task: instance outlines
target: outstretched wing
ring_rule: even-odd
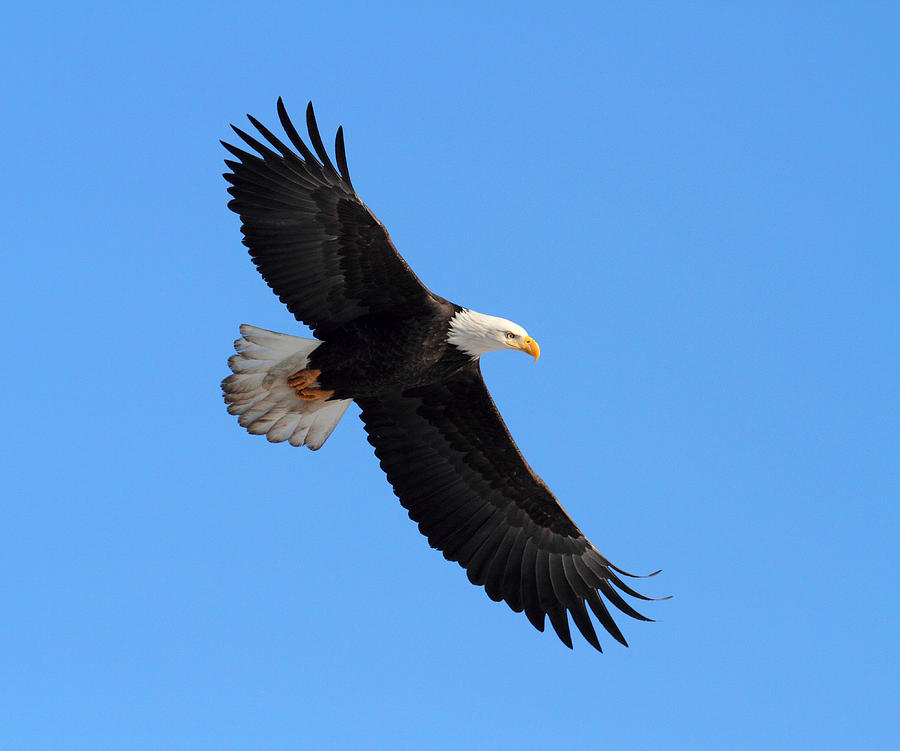
[[[222,141],[223,145],[239,161],[225,160],[231,172],[225,174],[233,200],[227,205],[241,217],[244,242],[264,279],[298,320],[310,326],[318,338],[326,338],[330,331],[363,314],[403,309],[407,311],[428,308],[433,298],[395,249],[385,228],[356,195],[349,176],[341,127],[336,133],[335,152],[338,168],[333,165],[321,141],[311,102],[307,109],[307,125],[315,156],[300,138],[279,98],[277,107],[281,123],[296,153],[251,116],[247,117],[272,148],[235,127],[236,134],[258,154],[249,153]]]
[[[599,594],[628,616],[649,621],[629,605],[616,590],[647,600],[624,583],[618,574],[627,574],[607,561],[584,536],[541,479],[531,470],[513,441],[488,392],[476,361],[449,381],[378,398],[357,399],[369,438],[398,498],[433,547],[466,569],[471,583],[484,586],[491,600],[505,600],[515,612],[523,611],[534,626],[543,632],[546,613],[560,639],[571,648],[567,611],[587,641],[601,650],[586,604],[609,633],[624,645],[628,645]]]

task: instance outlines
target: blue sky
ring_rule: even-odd
[[[633,749],[886,748],[896,739],[898,472],[898,116],[900,23],[892,3],[617,3],[432,7],[360,3],[254,8],[249,4],[54,4],[23,4],[7,13],[0,35],[3,77],[4,319],[11,324],[1,378],[6,421],[0,535],[0,747],[37,749],[628,748]],[[353,407],[323,449],[315,454],[249,436],[225,413],[218,386],[240,322],[304,334],[253,270],[226,202],[220,139],[249,111],[272,127],[279,94],[298,119],[312,98],[324,134],[344,124],[353,182],[423,281],[452,301],[521,322],[542,344],[541,361],[498,354],[483,361],[487,382],[522,451],[600,550],[627,570],[664,570],[643,588],[674,599],[645,607],[655,624],[621,621],[630,649],[605,638],[603,656],[579,640],[572,651],[487,597],[420,537],[384,481]]]

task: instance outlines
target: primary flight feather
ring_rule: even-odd
[[[591,645],[601,649],[588,609],[615,639],[628,646],[602,598],[630,617],[645,620],[619,593],[648,601],[620,578],[629,575],[609,562],[591,544],[519,452],[487,390],[480,371],[479,358],[488,351],[517,350],[539,358],[539,345],[517,323],[465,309],[428,291],[397,252],[385,228],[358,197],[349,177],[342,128],[336,132],[334,166],[321,140],[311,102],[305,115],[312,151],[297,132],[279,98],[278,115],[290,146],[248,115],[265,143],[235,127],[235,132],[253,152],[222,142],[235,159],[228,159],[229,207],[241,217],[245,245],[263,278],[297,319],[311,328],[316,339],[300,338],[244,325],[229,364],[233,373],[221,383],[228,409],[249,432],[315,450],[321,447],[353,400],[358,404],[368,437],[397,497],[433,547],[466,569],[470,582],[483,587],[491,599],[505,602],[543,632],[546,615],[562,642],[572,647],[568,615]]]

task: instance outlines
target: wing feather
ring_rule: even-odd
[[[526,616],[535,628],[543,633],[545,626],[545,612],[539,603],[538,582],[536,568],[536,560],[539,552],[537,544],[531,538],[527,538],[519,567],[521,599]],[[517,562],[512,560],[510,563],[515,567]]]
[[[506,525],[505,535],[501,541],[491,549],[492,556],[486,564],[486,568],[483,578],[479,573],[476,584],[484,584],[487,595],[493,600],[498,602],[504,600],[503,576],[507,566],[507,562],[520,534],[521,529],[510,525]],[[509,603],[513,610],[516,610],[517,599]]]
[[[337,174],[337,171],[331,161],[322,141],[315,117],[312,102],[310,101],[307,106],[306,115],[307,126],[311,141],[318,157],[327,171]]]
[[[336,133],[335,140],[335,153],[341,176],[345,183],[352,188],[352,183],[350,177],[346,156],[342,125],[339,126]]]
[[[571,649],[573,645],[565,607],[554,590],[550,569],[550,559],[553,554],[545,549],[540,549],[537,554],[536,561],[536,573],[538,597],[539,604],[543,612],[547,614],[554,629],[561,641]]]
[[[508,551],[508,544],[503,550],[503,544],[508,536],[511,545],[511,535],[514,530],[508,524],[504,524],[500,518],[495,517],[495,523],[492,528],[489,536],[483,536],[477,542],[477,546],[469,557],[466,566],[468,578],[474,584],[480,586],[487,584],[487,575],[491,561],[501,554],[505,556]]]
[[[322,177],[322,172],[321,167],[314,156],[296,130],[287,113],[285,106],[280,96],[277,101],[277,110],[280,121],[291,142],[298,150],[307,164],[309,170],[313,173],[317,173]]]

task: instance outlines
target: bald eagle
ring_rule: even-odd
[[[248,432],[316,450],[322,446],[352,401],[357,403],[369,440],[397,497],[433,547],[463,567],[472,583],[483,587],[492,600],[505,602],[543,632],[546,615],[562,642],[572,648],[567,612],[590,645],[602,650],[587,608],[617,641],[628,646],[602,598],[630,617],[646,621],[619,593],[649,601],[625,583],[620,576],[634,576],[611,564],[587,539],[518,450],[490,396],[480,372],[479,358],[487,352],[514,350],[539,358],[539,344],[518,324],[453,304],[426,288],[396,250],[385,228],[355,193],[348,170],[342,128],[338,128],[335,141],[336,168],[322,143],[311,102],[305,114],[313,153],[298,134],[279,98],[276,111],[293,150],[253,117],[248,118],[268,144],[237,128],[233,130],[256,154],[222,142],[234,159],[226,159],[231,209],[241,217],[243,241],[263,278],[297,319],[311,328],[316,339],[300,338],[242,324],[229,365],[233,373],[221,382],[228,410]]]

